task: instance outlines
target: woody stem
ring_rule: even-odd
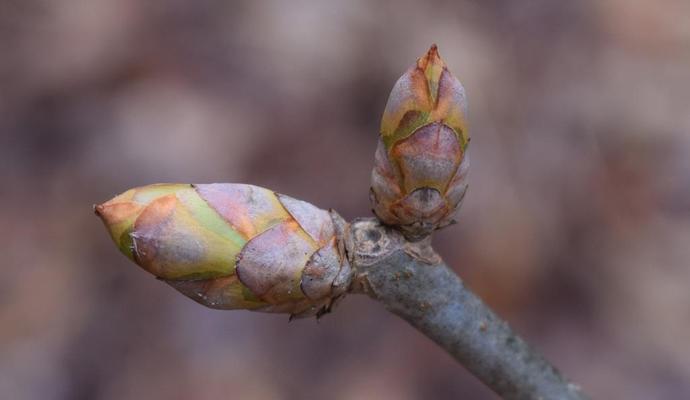
[[[352,223],[348,240],[349,254],[356,273],[351,292],[366,294],[379,301],[391,312],[401,317],[439,345],[485,384],[504,399],[548,399],[581,400],[587,398],[578,387],[567,380],[549,363],[511,330],[507,323],[494,314],[487,305],[466,287],[458,276],[447,267],[426,242],[410,243],[396,231],[383,226],[375,219],[362,219]]]

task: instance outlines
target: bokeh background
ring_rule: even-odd
[[[395,79],[434,42],[469,94],[472,143],[470,189],[457,224],[435,235],[437,249],[473,289],[573,380],[597,399],[690,399],[690,2],[683,0],[497,1],[267,1],[1,0],[0,15],[0,397],[7,399],[496,399],[493,394],[430,341],[365,297],[349,296],[335,313],[320,320],[287,321],[286,316],[204,309],[146,274],[118,253],[90,207],[131,187],[156,182],[250,182],[339,211],[347,218],[370,215],[367,192],[380,115]]]

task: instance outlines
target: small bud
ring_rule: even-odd
[[[467,187],[466,179],[469,163],[466,153],[469,141],[465,120],[466,110],[465,93],[461,83],[449,72],[434,44],[395,84],[390,95],[382,118],[380,136],[375,156],[375,165],[372,173],[371,198],[375,214],[386,224],[399,227],[408,238],[415,240],[426,236],[434,230],[452,223],[454,215],[460,205]]]
[[[95,208],[119,249],[142,268],[199,303],[216,309],[241,309],[289,313],[296,316],[320,315],[329,311],[335,300],[342,296],[349,285],[350,268],[337,233],[345,223],[337,214],[321,210],[308,203],[255,186],[240,184],[158,184],[132,189]]]

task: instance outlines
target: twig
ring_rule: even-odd
[[[356,293],[364,293],[383,303],[388,310],[404,319],[447,351],[478,378],[504,399],[536,399],[581,400],[587,398],[577,386],[567,381],[559,372],[512,331],[508,324],[495,315],[482,301],[465,286],[459,277],[449,269],[433,251],[428,240],[414,243],[408,242],[398,231],[382,226],[376,219],[362,219],[352,223],[347,247],[356,273],[352,291]]]

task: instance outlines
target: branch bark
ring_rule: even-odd
[[[397,231],[384,226],[374,219],[362,219],[352,222],[346,244],[355,273],[352,292],[366,294],[382,303],[391,312],[404,319],[448,352],[478,378],[504,399],[540,399],[581,400],[587,398],[577,386],[567,381],[559,372],[512,331],[508,324],[495,315],[481,300],[466,287],[458,276],[448,268],[430,246],[430,238],[420,242],[409,242]]]

